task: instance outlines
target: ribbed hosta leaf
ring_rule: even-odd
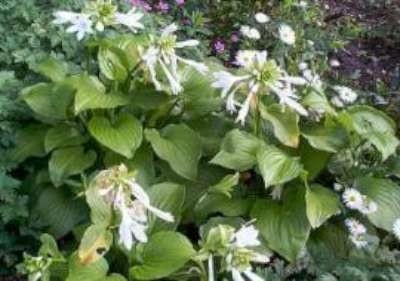
[[[69,260],[69,272],[68,277],[65,281],[99,281],[106,277],[109,267],[106,260],[102,258],[95,262],[87,265],[82,264],[80,261],[77,253],[74,253]]]
[[[96,262],[101,259],[103,255],[107,252],[113,241],[113,236],[111,230],[107,229],[107,225],[92,225],[87,228],[83,236],[79,247],[78,254],[79,260],[81,264],[86,265]]]
[[[91,134],[97,141],[112,150],[127,158],[131,158],[134,156],[136,149],[140,146],[143,137],[141,124],[135,117],[129,114],[120,114],[112,124],[106,117],[93,117],[90,121],[88,126]]]
[[[46,232],[54,235],[57,239],[65,235],[73,229],[78,224],[87,219],[88,215],[88,211],[83,201],[72,197],[71,195],[61,189],[49,188],[41,193],[37,202],[33,210],[33,216],[39,220],[36,223],[40,226],[45,227]]]
[[[309,236],[311,227],[306,216],[306,209],[304,197],[304,187],[291,186],[286,188],[283,198],[283,202],[279,202],[271,200],[260,200],[256,202],[251,213],[251,217],[256,220],[256,225],[269,248],[277,252],[288,260],[292,262],[296,260],[303,249],[304,249]]]
[[[185,178],[191,180],[195,180],[197,176],[197,170],[199,161],[202,153],[202,149],[200,137],[191,129],[183,124],[178,125],[170,125],[166,127],[159,132],[154,129],[146,129],[145,134],[147,139],[151,144],[157,155],[162,159],[168,162],[171,167],[176,173]]]
[[[261,116],[272,124],[275,137],[281,142],[285,145],[296,148],[299,144],[300,132],[298,122],[299,124],[299,115],[289,109],[282,111],[282,107],[276,104],[268,107],[261,107]]]
[[[16,142],[15,147],[12,151],[12,156],[15,161],[21,162],[30,157],[39,157],[45,155],[44,143],[44,139],[48,128],[42,125],[30,125],[17,131],[16,136]]]
[[[135,266],[130,269],[130,274],[137,280],[154,280],[166,277],[184,266],[191,258],[195,253],[195,251],[189,240],[184,236],[175,232],[158,232],[150,238],[147,244],[144,245],[142,260],[144,264]]]
[[[261,141],[249,133],[245,132],[235,129],[227,134],[222,142],[220,152],[209,162],[226,168],[235,170],[240,171],[244,171],[252,168],[256,163],[256,157],[257,151],[261,144]]]
[[[77,128],[62,124],[48,130],[47,134],[46,134],[44,143],[45,145],[45,149],[47,153],[51,151],[56,148],[81,145],[88,140],[88,137],[82,135]]]
[[[335,153],[346,145],[348,138],[347,134],[345,130],[339,127],[325,127],[319,126],[321,127],[308,127],[302,130],[302,134],[307,140],[311,146],[318,150],[326,151],[328,152]]]
[[[340,213],[340,201],[338,196],[332,191],[322,186],[316,184],[306,189],[306,204],[307,216],[310,223],[313,228],[317,228],[323,224],[327,220],[332,216]]]
[[[369,220],[376,226],[380,228],[384,229],[388,231],[392,231],[394,221],[400,217],[400,187],[392,181],[386,179],[382,179],[366,177],[360,179],[356,181],[356,186],[364,196],[365,195],[377,203],[378,207],[377,211],[368,215]]]
[[[303,167],[298,157],[291,157],[281,150],[273,146],[266,146],[258,150],[257,155],[257,160],[259,169],[263,177],[266,189],[267,188],[272,185],[282,184],[287,182],[299,176],[302,171],[303,171]]]
[[[49,161],[49,169],[50,177],[53,182],[56,186],[60,186],[67,177],[78,174],[82,172],[88,168],[92,166],[96,159],[96,153],[93,151],[84,152],[83,147],[75,147],[65,148],[59,149],[53,152],[51,157]]]
[[[85,75],[81,75],[70,79],[70,84],[73,85],[76,90],[75,99],[75,114],[79,114],[81,112],[85,110],[91,109],[108,108],[115,108],[123,105],[127,105],[129,101],[128,97],[123,95],[119,93],[107,93],[104,85],[100,81],[97,77]]]

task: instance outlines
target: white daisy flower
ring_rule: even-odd
[[[295,44],[296,39],[296,35],[294,30],[289,25],[285,24],[281,24],[279,28],[279,37],[281,41],[288,45],[292,45]]]
[[[358,96],[357,93],[348,87],[344,86],[334,86],[333,89],[339,94],[339,98],[346,104],[351,104],[355,102]]]
[[[244,124],[252,103],[258,94],[275,94],[279,101],[283,106],[292,108],[300,114],[307,116],[308,114],[304,107],[298,101],[299,97],[296,95],[295,90],[292,86],[299,86],[307,84],[307,80],[301,77],[290,76],[278,66],[274,60],[267,60],[267,51],[253,51],[247,50],[238,52],[236,61],[243,71],[243,75],[237,76],[225,71],[220,71],[213,74],[215,81],[212,85],[214,88],[218,88],[222,90],[221,94],[222,98],[228,97],[226,106],[230,112],[236,112],[235,94],[240,90],[247,90],[247,95],[240,107],[236,121]]]
[[[357,190],[353,188],[348,188],[343,192],[342,197],[342,198],[346,206],[350,209],[360,210],[362,207],[364,202],[363,197],[363,195]]]
[[[118,11],[115,15],[115,23],[123,25],[127,27],[134,33],[139,29],[144,29],[144,25],[139,21],[144,17],[143,13],[137,12],[136,13],[136,8],[132,8],[128,13],[118,13]]]
[[[396,219],[393,225],[393,232],[397,239],[400,240],[400,218],[399,218],[397,219]]]
[[[270,21],[270,17],[264,13],[260,12],[256,14],[255,13],[255,18],[257,22],[262,24],[266,23]]]
[[[338,183],[334,183],[333,187],[335,191],[339,192],[340,191],[344,189],[342,188],[344,188],[342,184]]]
[[[308,64],[306,62],[303,62],[299,63],[298,67],[300,71],[304,71],[308,69]]]
[[[205,64],[201,63],[181,57],[176,54],[176,49],[178,49],[197,46],[200,42],[196,40],[177,41],[177,37],[174,33],[178,30],[177,24],[171,24],[162,30],[160,38],[156,40],[147,50],[143,55],[142,58],[150,74],[153,83],[158,91],[163,87],[157,78],[156,69],[158,64],[168,80],[172,93],[176,95],[180,93],[183,89],[181,83],[181,78],[178,72],[178,64],[179,62],[185,65],[192,67],[197,71],[203,75],[207,73],[208,68]]]
[[[259,31],[255,28],[249,27],[251,26],[243,25],[240,30],[243,35],[251,39],[258,40],[261,38],[261,35]]]
[[[351,218],[345,220],[345,223],[351,235],[356,236],[362,235],[366,233],[367,231],[367,230],[364,225],[359,222],[358,220]]]

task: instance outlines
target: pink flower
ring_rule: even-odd
[[[131,0],[132,7],[133,6],[138,7],[144,9],[146,11],[151,11],[152,9],[152,8],[149,3],[148,3],[144,0]]]
[[[168,3],[165,2],[161,0],[161,2],[160,0],[156,6],[156,9],[161,12],[164,13],[168,13],[169,9],[169,7]]]
[[[185,4],[185,0],[176,0],[176,4],[180,6],[183,6]]]
[[[237,32],[235,32],[231,34],[231,41],[235,43],[239,41],[239,36]]]
[[[224,52],[225,50],[225,46],[226,48],[224,41],[220,39],[216,39],[213,43],[212,46],[213,51],[218,54],[220,54]]]

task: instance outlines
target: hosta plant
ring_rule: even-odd
[[[397,184],[396,150],[399,143],[394,122],[382,112],[365,105],[356,105],[357,93],[344,86],[327,84],[307,66],[268,54],[267,50],[241,50],[236,57],[236,67],[227,69],[216,61],[196,56],[197,39],[180,39],[179,26],[170,22],[160,29],[151,24],[151,16],[138,9],[123,13],[111,1],[99,0],[78,12],[56,11],[54,24],[62,25],[88,48],[83,72],[72,71],[61,61],[49,57],[40,67],[44,80],[23,90],[21,97],[31,109],[37,121],[28,124],[17,133],[17,145],[12,154],[16,161],[29,163],[30,175],[23,183],[31,190],[31,222],[45,232],[39,254],[27,254],[19,269],[33,280],[225,280],[263,280],[253,266],[266,268],[277,257],[293,262],[306,255],[313,255],[322,247],[335,256],[346,257],[358,251],[373,251],[387,232],[400,236],[400,190]],[[290,45],[296,41],[294,31],[285,26],[280,38]]]

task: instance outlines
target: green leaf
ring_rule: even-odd
[[[150,142],[156,154],[162,159],[168,162],[171,167],[176,173],[185,178],[191,180],[196,180],[198,164],[201,157],[202,151],[201,141],[198,134],[184,124],[178,125],[170,125],[162,129],[161,133],[154,129],[149,129],[145,130],[146,139]]]
[[[318,93],[314,91],[310,91],[302,100],[302,104],[318,112],[322,110],[323,111],[328,113],[332,113],[335,111],[334,110],[331,106],[329,101],[324,93]]]
[[[138,84],[137,89],[132,96],[132,104],[146,111],[153,110],[154,110],[162,106],[167,104],[172,101],[172,97],[163,92],[157,91],[155,89],[151,88],[146,88],[146,85],[142,84]]]
[[[372,131],[375,132],[388,132],[395,133],[396,127],[395,122],[383,112],[376,109],[372,107],[363,105],[357,105],[359,106],[354,106],[347,109],[347,112],[351,115],[353,123],[354,128],[359,135],[366,134]]]
[[[53,81],[55,82],[59,82],[63,80],[66,77],[67,73],[67,69],[64,63],[61,61],[53,57],[48,57],[48,58],[41,62],[38,66],[37,71],[41,74],[47,77]]]
[[[304,170],[308,172],[308,179],[311,180],[315,179],[325,168],[331,156],[331,154],[327,152],[315,149],[302,137],[300,147],[300,151],[301,161],[304,166]]]
[[[135,266],[130,269],[130,273],[135,279],[142,280],[152,280],[164,278],[175,272],[184,266],[196,253],[188,239],[184,236],[175,232],[158,232],[150,238],[147,244],[144,245],[142,259],[144,264],[137,266]]]
[[[101,71],[104,76],[111,80],[115,80],[120,82],[124,82],[128,76],[128,71],[124,62],[126,59],[125,55],[121,49],[110,47],[99,47],[98,58],[99,66]]]
[[[313,126],[315,127],[307,127],[301,131],[304,138],[306,138],[310,145],[316,149],[333,153],[335,153],[346,145],[348,141],[348,137],[346,132],[343,128],[339,127],[327,127],[317,126],[319,127]]]
[[[289,261],[294,262],[298,257],[301,251],[304,249],[309,236],[311,227],[306,216],[306,210],[304,194],[304,187],[287,187],[284,193],[283,202],[279,202],[271,200],[260,200],[256,202],[251,213],[251,217],[256,220],[256,225],[266,242],[269,248],[277,252]]]
[[[22,98],[35,113],[40,117],[52,121],[62,120],[67,119],[70,105],[72,105],[73,95],[74,89],[70,86],[66,84],[50,84],[40,83],[33,86],[26,88],[22,91]]]
[[[240,174],[238,173],[233,174],[235,175],[228,175],[224,177],[221,181],[214,185],[207,190],[211,193],[223,194],[229,198],[231,198],[231,192],[233,191],[233,187],[237,186],[239,183]]]
[[[201,198],[195,207],[195,214],[196,222],[201,223],[205,221],[209,215],[214,214],[221,214],[227,217],[239,217],[241,216],[246,217],[250,212],[252,206],[255,200],[251,198],[243,198],[234,194],[231,199],[224,195],[218,194],[210,194],[202,198]]]
[[[115,108],[120,106],[127,105],[129,101],[128,97],[123,95],[119,93],[110,93],[106,94],[106,90],[104,86],[97,77],[85,75],[80,75],[82,76],[77,76],[70,79],[70,83],[76,88],[75,103],[75,113],[76,115],[83,111],[90,109],[111,108]]]
[[[226,168],[235,170],[239,171],[243,171],[251,169],[256,163],[256,157],[257,151],[261,144],[261,141],[252,135],[248,133],[235,129],[227,134],[222,142],[220,152],[209,162]]]
[[[212,81],[211,76],[200,75],[197,71],[190,67],[187,67],[183,73],[183,81],[182,85],[184,89],[181,95],[183,97],[185,113],[189,115],[192,119],[193,118],[206,115],[212,112],[217,111],[220,107],[221,101],[220,96],[215,89],[216,88],[211,87]]]
[[[84,221],[87,217],[88,212],[85,204],[81,201],[73,198],[72,195],[60,189],[46,188],[40,195],[33,210],[33,218],[37,218],[36,224],[39,226],[46,227],[46,231],[54,236],[58,239],[70,232],[76,225]]]
[[[174,223],[170,223],[163,220],[159,218],[152,214],[150,214],[149,221],[149,228],[151,233],[155,233],[164,230],[174,230],[179,223],[180,219],[185,198],[185,188],[184,186],[172,183],[162,183],[153,186],[147,190],[149,196],[151,200],[151,204],[156,207],[165,212],[169,212],[173,215],[175,220]]]
[[[92,136],[99,142],[110,149],[128,158],[132,158],[142,142],[143,135],[141,123],[133,116],[129,114],[120,114],[112,124],[107,118],[96,116],[91,119],[88,125],[89,130]]]
[[[69,260],[69,272],[68,277],[65,281],[97,281],[102,280],[106,277],[108,270],[108,266],[107,262],[103,257],[96,262],[86,265],[81,264],[77,253],[74,253]]]
[[[369,219],[375,226],[386,230],[390,232],[393,230],[393,224],[396,219],[400,218],[400,188],[397,184],[390,180],[386,179],[381,179],[369,177],[365,177],[357,180],[355,185],[363,195],[365,195],[370,199],[374,201],[378,206],[378,208],[376,212],[367,215]]]
[[[299,128],[299,116],[294,111],[288,110],[282,111],[282,107],[276,104],[266,107],[260,107],[261,113],[262,118],[268,121],[272,124],[275,137],[283,144],[292,147],[297,148],[299,144],[300,131]]]
[[[30,157],[40,157],[45,155],[44,143],[44,139],[48,128],[42,125],[30,125],[26,127],[17,131],[16,136],[16,142],[15,147],[12,152],[12,157],[16,162],[21,162]]]
[[[310,223],[313,228],[318,228],[327,220],[332,216],[340,213],[340,202],[339,198],[336,193],[324,187],[317,184],[315,184],[306,190],[306,206],[307,216]]]
[[[382,155],[382,159],[384,160],[388,159],[391,155],[395,154],[398,147],[400,143],[398,139],[393,133],[387,132],[380,132],[376,131],[378,132],[371,132],[366,135],[366,137],[376,148]]]
[[[53,152],[49,161],[49,169],[50,177],[52,181],[56,186],[60,186],[67,177],[78,174],[82,172],[93,165],[96,159],[96,153],[92,150],[85,153],[83,147],[72,147],[70,148],[65,148],[59,149]]]
[[[108,251],[112,244],[113,240],[113,236],[110,230],[107,229],[107,226],[103,225],[97,225],[95,224],[86,229],[79,246],[78,253],[79,260],[82,265],[87,265],[96,262],[101,259],[104,254]]]
[[[80,145],[86,142],[88,139],[87,137],[83,136],[77,128],[65,124],[61,124],[48,130],[44,140],[45,150],[47,153],[57,148]]]
[[[263,177],[266,189],[267,188],[272,185],[276,185],[285,183],[299,176],[303,170],[303,166],[300,162],[300,158],[296,157],[291,157],[281,150],[273,146],[265,146],[265,148],[260,149],[257,153],[257,160],[259,169]]]
[[[111,205],[106,202],[103,197],[99,193],[98,186],[92,185],[86,190],[85,196],[86,194],[86,201],[90,208],[91,214],[91,220],[93,224],[99,225],[103,225],[107,226],[111,223],[112,217],[112,212]]]

